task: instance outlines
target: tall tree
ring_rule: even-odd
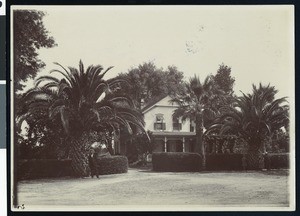
[[[126,92],[134,101],[137,107],[141,107],[141,103],[147,104],[149,102],[156,99],[162,95],[169,94],[173,94],[181,89],[183,85],[183,73],[179,71],[175,66],[169,66],[165,71],[161,68],[157,68],[152,62],[147,62],[149,63],[144,63],[135,68],[130,69],[127,73],[123,73],[119,74],[119,77],[128,81],[130,85],[123,86]]]
[[[164,76],[163,78],[165,87],[164,92],[170,95],[175,95],[175,94],[184,90],[183,72],[179,71],[177,67],[173,65],[172,66],[168,66],[166,70],[164,70]]]
[[[233,92],[233,88],[235,80],[231,75],[231,67],[228,66],[223,63],[219,66],[219,67],[216,74],[213,78],[214,78],[215,85],[217,85],[219,89],[220,89],[226,94],[231,95]]]
[[[231,68],[223,63],[219,66],[216,75],[212,75],[212,79],[214,80],[214,84],[216,87],[215,89],[221,90],[223,92],[222,97],[217,98],[212,105],[218,112],[219,115],[228,111],[226,107],[230,105],[233,101],[235,96],[233,88],[235,80],[231,75]],[[211,121],[213,120],[212,118]]]
[[[14,68],[14,83],[15,91],[22,90],[24,86],[19,81],[25,81],[29,78],[35,78],[37,72],[45,66],[44,62],[38,58],[38,49],[43,48],[50,48],[56,45],[54,41],[53,37],[49,36],[49,33],[46,29],[43,22],[44,12],[35,10],[13,10],[13,40],[14,62],[13,60]]]
[[[236,134],[242,137],[248,144],[248,149],[247,160],[249,169],[257,169],[261,166],[260,161],[262,161],[262,153],[265,149],[264,141],[267,137],[271,136],[274,132],[287,125],[287,122],[289,118],[288,113],[288,105],[282,104],[286,102],[286,98],[274,99],[277,92],[274,86],[267,85],[266,87],[261,84],[258,87],[254,85],[252,94],[244,94],[240,97],[235,99],[235,103],[230,107],[228,107],[229,111],[228,113],[224,113],[221,117],[217,119],[215,124],[210,127],[208,131],[217,130],[222,134]]]
[[[185,91],[178,94],[170,101],[179,105],[179,108],[176,109],[173,115],[176,117],[180,117],[184,120],[188,118],[196,123],[196,150],[202,157],[203,164],[202,165],[204,170],[206,167],[206,158],[204,145],[203,140],[204,118],[204,114],[208,115],[213,113],[211,104],[218,96],[218,90],[214,88],[214,84],[213,80],[211,76],[207,76],[202,83],[199,78],[195,75],[194,77],[190,78],[189,82],[185,84]]]
[[[135,125],[143,130],[144,123],[141,113],[135,110],[131,100],[119,90],[111,91],[124,80],[114,79],[106,81],[102,78],[111,68],[111,67],[104,71],[102,66],[89,66],[85,71],[81,60],[78,69],[71,67],[67,69],[58,64],[63,69],[59,70],[52,70],[51,72],[60,74],[65,78],[59,79],[53,76],[42,76],[37,79],[35,88],[27,92],[24,97],[24,106],[23,113],[19,113],[18,124],[27,119],[38,121],[43,118],[31,118],[41,112],[46,114],[45,119],[57,122],[61,125],[58,129],[63,128],[65,143],[69,143],[69,156],[72,160],[72,168],[78,176],[83,176],[87,175],[87,149],[91,143],[84,141],[85,137],[89,138],[89,133],[94,132],[102,132],[110,135],[121,127],[125,128],[132,134],[132,126]],[[59,130],[56,134],[59,135]]]

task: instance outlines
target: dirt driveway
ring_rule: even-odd
[[[120,209],[137,210],[141,209],[150,210],[163,210],[169,207],[173,210],[178,208],[183,210],[200,209],[203,207],[218,207],[222,209],[229,207],[252,207],[274,207],[284,208],[289,206],[288,180],[288,176],[284,174],[268,172],[225,172],[203,173],[173,173],[169,172],[161,173],[144,170],[129,169],[128,173],[102,176],[99,179],[95,178],[70,179],[66,178],[60,179],[45,179],[25,181],[20,182],[18,188],[18,197],[19,203],[31,209],[37,209],[42,206],[50,210],[63,208],[74,209],[116,210]],[[93,206],[93,208],[84,208],[84,206]]]

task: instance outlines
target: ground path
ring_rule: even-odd
[[[41,205],[47,205],[49,209],[58,205],[75,206],[91,205],[99,207],[112,206],[132,205],[132,207],[143,205],[155,205],[163,207],[167,205],[216,206],[288,206],[289,201],[288,184],[288,176],[284,174],[276,172],[231,172],[175,173],[169,172],[161,173],[145,170],[129,169],[128,173],[111,175],[100,176],[100,178],[86,178],[76,179],[72,178],[50,179],[28,180],[20,182],[18,188],[18,201],[26,206]]]

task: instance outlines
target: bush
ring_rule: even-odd
[[[152,155],[152,159],[153,169],[154,171],[179,172],[193,172],[200,171],[201,169],[202,163],[202,159],[200,155],[196,153],[173,152],[164,152],[162,153],[153,153]]]
[[[209,170],[215,171],[228,170],[243,170],[242,162],[243,154],[209,154],[211,155],[206,155],[206,169]]]
[[[122,173],[126,173],[128,170],[128,161],[127,157],[123,156],[113,156],[109,157],[105,157],[99,158],[97,160],[99,175],[115,174]]]
[[[243,156],[243,154],[212,154],[206,156],[207,161],[206,162],[206,166],[207,170],[215,171],[228,170],[243,170],[242,160]],[[265,156],[264,157],[264,161],[265,167],[263,168],[270,169],[288,169],[289,167],[289,154],[269,154]],[[248,169],[250,168],[245,168]]]
[[[71,166],[71,160],[44,159],[42,160],[21,160],[18,165],[17,172],[18,180],[32,179],[47,178],[54,178],[70,176],[74,176]],[[128,159],[124,156],[115,156],[111,157],[105,157],[97,159],[98,164],[99,168],[99,174],[102,175],[109,174],[126,173],[128,170]]]
[[[269,154],[266,156],[265,157],[265,167],[268,169],[288,169],[289,167],[289,155],[288,153],[285,153],[281,154]]]
[[[19,161],[19,162],[17,170],[17,175],[19,180],[29,179],[48,178],[52,178],[68,176],[72,176],[73,174],[71,167],[71,160],[63,160],[49,159],[45,159],[43,160],[23,160]]]

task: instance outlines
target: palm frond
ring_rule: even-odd
[[[58,63],[54,63],[63,69],[57,69],[51,70],[50,73],[58,73],[62,75],[62,79],[50,76],[44,76],[37,79],[35,87],[27,92],[21,99],[23,106],[18,117],[21,122],[25,118],[41,122],[49,122],[60,125],[59,130],[63,131],[69,137],[73,136],[75,137],[86,131],[92,130],[113,131],[122,126],[131,133],[133,133],[132,127],[140,128],[143,130],[144,124],[143,117],[141,113],[134,109],[132,99],[128,97],[121,91],[116,91],[121,82],[126,84],[127,80],[119,79],[113,79],[106,81],[102,77],[113,67],[110,67],[103,71],[103,67],[99,65],[96,66],[90,65],[85,72],[83,62],[80,60],[78,69],[71,67],[66,68]],[[100,102],[98,99],[104,93],[106,93],[104,98]],[[111,86],[113,91],[109,92]]]
[[[54,83],[58,83],[61,81],[57,78],[52,76],[41,76],[35,80],[35,87],[39,87],[38,86],[41,82],[48,81],[46,82],[52,81]]]

